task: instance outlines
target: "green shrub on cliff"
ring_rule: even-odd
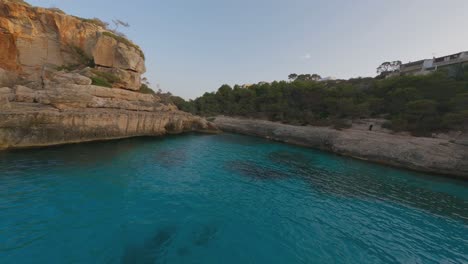
[[[55,7],[52,7],[48,9],[57,13],[64,14],[66,14],[64,11],[59,8]]]
[[[76,59],[77,63],[68,64],[59,66],[55,69],[62,72],[62,70],[67,71],[67,72],[85,68],[87,67],[94,68],[96,65],[93,58],[89,56],[79,47],[73,46],[69,46],[68,49],[70,53]]]
[[[118,77],[111,73],[103,72],[96,69],[93,69],[92,72],[94,76],[90,77],[92,81],[93,86],[94,85],[112,88],[114,83],[118,83],[120,80]]]
[[[93,58],[89,56],[79,47],[73,46],[69,46],[68,49],[70,53],[75,59],[77,63],[69,64],[60,66],[56,68],[59,71],[63,70],[67,71],[71,71],[88,67],[94,68],[95,67],[95,63]]]
[[[75,17],[77,18],[84,22],[93,24],[97,26],[101,27],[105,29],[107,29],[109,25],[108,23],[103,21],[98,18],[93,18],[89,19],[87,18]]]
[[[72,48],[71,46],[72,53],[81,65],[92,68],[96,66],[95,65],[94,58],[90,56],[87,55],[84,50],[79,47],[75,46],[73,46]]]
[[[92,85],[100,86],[105,87],[112,88],[112,84],[107,80],[101,77],[95,76],[91,76],[93,77],[90,77],[92,81]]]
[[[149,94],[155,94],[155,91],[150,88],[149,87],[147,84],[142,84],[140,87],[139,93],[140,91],[140,93]]]
[[[58,71],[62,71],[63,70],[67,72],[73,71],[81,68],[83,66],[79,64],[68,64],[66,65],[59,66],[55,69]]]

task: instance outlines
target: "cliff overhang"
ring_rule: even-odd
[[[217,127],[201,118],[178,110],[176,106],[163,100],[156,94],[147,94],[140,91],[142,74],[146,71],[144,54],[138,46],[131,41],[108,30],[103,23],[96,19],[84,19],[68,15],[57,9],[33,7],[20,0],[0,0],[0,149],[9,148],[50,145],[138,136],[161,135],[168,133],[180,133],[188,131],[197,131],[218,132]]]

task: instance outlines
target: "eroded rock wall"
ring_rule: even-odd
[[[85,109],[60,111],[52,107],[39,107],[35,104],[21,103],[11,103],[14,110],[0,111],[0,149],[45,146],[100,140],[105,140],[138,136],[156,136],[193,131],[215,131],[215,128],[203,119],[178,111],[156,112],[98,109]]]
[[[154,136],[191,131],[218,132],[217,127],[201,118],[178,110],[175,105],[163,101],[155,94],[144,94],[139,91],[141,83],[141,74],[145,72],[144,56],[140,48],[130,41],[114,35],[95,22],[67,15],[59,10],[32,7],[18,0],[0,0],[0,149],[42,146],[138,136]],[[111,76],[113,80],[111,87],[105,83],[99,86],[90,78]],[[79,66],[70,69],[70,65]]]
[[[98,66],[106,71],[111,71],[119,75],[120,82],[116,83],[116,87],[133,90],[139,90],[141,84],[140,77],[146,70],[143,53],[140,48],[129,40],[120,38],[100,25],[88,19],[83,19],[65,14],[55,9],[48,9],[29,6],[18,1],[0,0],[0,68],[17,74],[31,80],[38,80],[41,76],[43,68],[83,63],[83,60],[90,59]]]
[[[42,146],[138,136],[157,136],[167,134],[193,131],[208,132],[217,132],[217,128],[212,124],[201,118],[178,110],[173,104],[163,103],[158,96],[120,89],[103,87],[91,85],[91,79],[76,73],[55,72],[47,74],[49,78],[40,84],[35,83],[29,87],[20,85],[0,88],[0,149]]]

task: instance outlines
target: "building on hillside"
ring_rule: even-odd
[[[449,68],[458,65],[463,65],[468,64],[468,51],[462,52],[437,58],[420,60],[419,61],[402,64],[399,71],[400,75],[423,75],[439,70],[437,69]]]
[[[323,78],[322,78],[319,80],[317,81],[321,82],[332,81],[336,80],[336,78],[331,76]]]

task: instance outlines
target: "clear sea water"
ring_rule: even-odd
[[[322,152],[239,135],[224,134],[220,135],[191,135],[157,138],[143,138],[36,149],[0,152],[0,263],[297,263],[468,263],[468,184],[464,182],[367,163]]]

